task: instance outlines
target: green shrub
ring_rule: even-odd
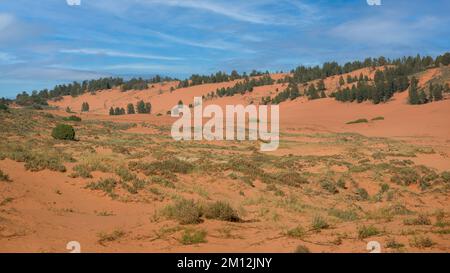
[[[422,214],[417,217],[418,218],[410,219],[405,219],[404,222],[405,225],[431,225],[431,220],[425,215]]]
[[[320,181],[320,185],[322,188],[330,193],[335,194],[339,192],[334,182],[328,179],[323,179]]]
[[[346,189],[347,188],[346,186],[346,182],[344,178],[342,177],[340,178],[339,178],[336,184],[336,186],[342,189]]]
[[[115,241],[121,238],[125,235],[125,232],[121,230],[116,230],[111,233],[105,233],[103,232],[98,234],[97,236],[99,237],[98,242],[99,244],[103,245],[107,242],[110,242]]]
[[[72,115],[68,117],[64,117],[63,120],[65,121],[69,121],[80,122],[82,119],[80,117],[73,115]]]
[[[383,193],[387,192],[390,188],[390,186],[388,184],[384,183],[382,184],[381,184],[380,188],[380,192]]]
[[[367,191],[363,188],[358,188],[356,191],[357,199],[360,201],[365,201],[369,199],[369,195]]]
[[[404,244],[399,243],[393,238],[389,238],[386,243],[386,248],[397,249],[404,247]]]
[[[241,221],[237,213],[227,202],[222,201],[218,201],[213,203],[209,204],[205,207],[203,212],[206,218],[211,219],[215,219],[225,221],[233,222],[237,222]]]
[[[330,215],[340,219],[344,221],[354,221],[358,219],[359,218],[357,213],[353,210],[344,210],[336,209],[332,208],[334,209],[330,209],[329,214]]]
[[[346,124],[351,124],[364,123],[368,123],[368,120],[366,119],[358,119],[356,120],[347,122]]]
[[[416,183],[420,178],[420,177],[416,170],[412,168],[406,167],[398,169],[398,173],[391,177],[391,182],[393,182],[400,185],[404,185],[407,186]]]
[[[84,164],[80,164],[73,167],[74,174],[73,172],[70,177],[74,178],[78,177],[87,178],[92,178],[91,172],[91,168],[88,165]]]
[[[310,253],[310,252],[309,248],[303,245],[298,245],[295,250],[294,253]]]
[[[75,138],[75,131],[73,127],[69,125],[63,124],[58,124],[52,131],[52,137],[56,139],[65,140],[74,140]]]
[[[327,221],[323,217],[319,216],[315,216],[313,219],[312,223],[312,227],[314,230],[318,230],[325,229],[329,228],[329,225]]]
[[[363,239],[380,234],[380,232],[376,227],[372,225],[368,226],[362,225],[364,226],[359,227],[358,230],[358,237],[359,239]]]
[[[0,111],[8,111],[9,109],[8,105],[1,103],[0,104]]]
[[[173,175],[176,173],[186,174],[190,172],[194,169],[194,165],[188,162],[180,160],[176,158],[172,158],[167,160],[154,162],[148,164],[139,162],[130,162],[128,167],[132,170],[141,170],[147,175],[154,175],[158,174],[169,175]]]
[[[429,237],[423,236],[415,236],[410,240],[410,244],[412,247],[423,248],[427,248],[431,247],[435,244]]]
[[[295,228],[291,229],[287,231],[286,235],[290,237],[297,238],[302,238],[307,234],[302,226],[298,226]]]
[[[34,172],[35,171],[40,171],[46,169],[52,170],[53,171],[66,172],[66,168],[61,162],[61,158],[56,155],[41,153],[31,153],[25,160],[25,165],[24,165],[26,169]]]
[[[167,206],[165,210],[165,214],[170,218],[177,220],[181,224],[197,224],[201,222],[201,218],[202,214],[201,207],[197,203],[192,200],[181,199],[176,201],[174,205]]]
[[[0,171],[0,181],[10,182],[11,181],[8,175],[1,170]]]
[[[384,120],[385,118],[381,116],[379,116],[374,118],[370,119],[373,121],[375,121]]]
[[[207,242],[206,238],[207,232],[203,230],[194,230],[188,229],[186,230],[185,230],[181,238],[181,243],[184,245],[190,245],[194,244],[205,243]]]
[[[100,190],[108,194],[110,197],[115,198],[118,196],[114,193],[114,191],[118,183],[115,179],[111,178],[107,178],[105,179],[101,179],[100,181],[96,182],[92,182],[87,185],[86,188],[93,190]]]
[[[284,184],[288,186],[296,187],[300,187],[303,184],[307,184],[308,180],[303,176],[297,172],[293,171],[283,171],[285,172],[280,172],[272,175],[272,177],[276,182],[277,183]]]
[[[445,171],[441,173],[441,177],[444,182],[449,183],[450,181],[450,173],[449,171]]]
[[[116,169],[115,172],[123,181],[131,181],[137,179],[137,177],[134,173],[130,172],[127,168],[123,167],[120,167]]]

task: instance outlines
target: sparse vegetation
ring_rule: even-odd
[[[118,183],[115,179],[111,178],[107,178],[105,179],[101,179],[100,181],[96,182],[92,182],[87,185],[86,188],[93,190],[100,190],[104,192],[113,198],[117,197],[117,196],[114,192],[115,189],[118,184]]]
[[[431,247],[435,244],[429,237],[425,236],[415,236],[410,240],[410,244],[412,247],[421,248],[427,248]]]
[[[347,122],[346,124],[353,124],[364,123],[368,123],[368,120],[364,118],[360,119],[359,119],[352,121]]]
[[[72,115],[68,117],[64,117],[63,120],[65,121],[69,121],[80,122],[82,119],[80,117],[73,115]]]
[[[320,183],[320,184],[322,188],[330,193],[335,194],[339,192],[334,182],[328,179],[322,179]]]
[[[333,216],[340,219],[344,221],[354,221],[358,219],[359,219],[358,215],[355,210],[346,210],[334,209],[330,209],[329,211],[329,215]]]
[[[404,246],[404,244],[398,242],[393,238],[389,238],[386,243],[386,248],[397,249],[403,248]]]
[[[118,240],[125,236],[125,232],[123,230],[119,229],[117,229],[110,233],[102,232],[97,234],[98,238],[98,243],[102,245],[104,245],[109,242],[113,242]]]
[[[206,238],[207,232],[203,230],[200,230],[186,229],[182,235],[180,242],[184,245],[189,245],[196,244],[205,243],[207,242]]]
[[[325,218],[322,217],[318,215],[313,218],[312,223],[311,225],[314,230],[320,230],[329,228],[330,225],[328,223]]]
[[[1,170],[0,171],[0,181],[8,182],[12,182],[11,181],[8,175]]]
[[[240,219],[236,212],[227,202],[221,201],[216,201],[218,202],[211,203],[207,205],[204,209],[204,214],[206,218],[212,219],[216,219],[224,221],[236,222],[240,221]]]
[[[417,218],[407,219],[404,220],[404,224],[407,225],[431,225],[431,221],[426,215],[420,214]]]
[[[363,225],[358,228],[358,237],[359,239],[363,239],[374,236],[378,235],[381,233],[375,226],[371,225],[367,226]]]
[[[287,231],[286,234],[287,236],[295,238],[303,238],[306,234],[306,232],[302,226],[298,226],[294,228]]]
[[[197,224],[201,222],[202,210],[200,205],[192,200],[181,199],[176,201],[173,205],[170,205],[166,207],[164,212],[167,217],[172,218],[178,221],[179,223],[184,225],[189,224]]]
[[[310,253],[310,252],[309,248],[303,245],[298,245],[295,250],[294,253]]]

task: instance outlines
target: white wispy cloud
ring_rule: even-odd
[[[15,64],[25,62],[19,59],[15,56],[9,53],[4,52],[0,52],[0,64]]]
[[[171,7],[176,7],[193,9],[216,14],[238,21],[256,24],[269,25],[295,25],[301,23],[310,22],[314,20],[316,15],[316,10],[312,5],[296,0],[285,0],[281,1],[271,0],[247,1],[239,1],[185,0],[136,0],[142,4],[154,4],[163,5]],[[278,13],[262,11],[261,7],[268,4],[277,5],[287,7],[295,8],[300,12],[294,16],[289,16],[285,13]]]
[[[141,54],[125,52],[117,51],[106,49],[78,48],[80,49],[62,49],[58,51],[61,53],[70,54],[93,55],[100,55],[114,57],[121,57],[128,58],[145,59],[158,60],[175,61],[184,60],[184,58],[176,57],[165,56],[145,54]]]
[[[180,44],[185,45],[196,47],[212,49],[223,50],[227,50],[236,49],[240,47],[236,44],[220,40],[208,41],[196,41],[171,35],[157,31],[148,30],[148,34],[149,33],[164,40]]]
[[[135,71],[142,72],[156,72],[160,73],[162,72],[169,73],[167,72],[173,73],[177,73],[189,71],[193,71],[192,66],[172,65],[153,64],[137,63],[132,63],[128,64],[120,64],[104,66],[101,68],[107,71],[116,71],[118,70],[122,72],[131,72]]]
[[[20,80],[41,79],[63,81],[70,81],[91,79],[110,75],[107,73],[84,70],[72,69],[60,67],[61,68],[53,67],[29,67],[21,66],[19,67],[13,67],[3,71],[2,72],[0,68],[0,78],[3,78],[13,80]]]
[[[440,22],[437,18],[431,17],[424,17],[412,22],[406,19],[402,19],[385,16],[383,17],[374,17],[346,22],[330,30],[330,34],[333,36],[342,38],[354,42],[361,42],[366,44],[379,45],[407,45],[416,43],[434,31]]]
[[[14,16],[10,14],[4,13],[0,13],[0,32],[4,30],[5,29],[14,22]]]

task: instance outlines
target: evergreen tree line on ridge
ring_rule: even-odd
[[[143,100],[141,100],[137,102],[136,107],[131,103],[127,104],[127,109],[119,107],[111,107],[109,111],[109,115],[117,115],[134,114],[138,113],[139,114],[150,114],[151,112],[152,106],[150,102],[145,103]]]
[[[391,60],[384,57],[374,58],[367,58],[363,61],[348,62],[341,66],[336,62],[327,62],[320,66],[309,67],[299,66],[291,71],[291,75],[277,81],[279,83],[288,83],[288,87],[268,103],[279,103],[287,99],[293,99],[302,95],[294,84],[303,84],[310,81],[318,80],[333,76],[351,72],[362,68],[382,66],[386,66],[386,70],[377,72],[373,85],[368,83],[367,79],[357,79],[353,78],[347,79],[347,83],[356,82],[354,87],[342,90],[332,95],[339,101],[359,101],[370,100],[376,103],[386,101],[396,92],[405,90],[409,85],[408,76],[432,67],[450,64],[450,53],[446,53],[435,58],[429,56],[421,57],[420,55],[400,58]],[[70,95],[74,97],[90,91],[94,95],[96,91],[118,87],[121,87],[122,91],[147,89],[149,83],[156,83],[167,81],[176,80],[169,77],[156,76],[150,79],[135,78],[125,81],[121,78],[112,77],[60,85],[55,86],[52,90],[45,89],[38,91],[34,91],[30,94],[23,92],[17,95],[15,101],[19,105],[23,106],[40,105],[47,105],[47,99],[59,100],[63,96]],[[214,83],[230,81],[244,78],[244,82],[238,82],[235,86],[216,90],[216,96],[229,96],[251,92],[255,86],[274,84],[269,74],[254,70],[248,75],[244,72],[241,76],[237,71],[232,71],[230,75],[224,72],[218,72],[209,76],[194,74],[190,78],[180,82],[179,87],[185,87],[207,83]],[[311,99],[324,97],[325,92],[319,86],[309,86],[305,94]],[[259,79],[249,79],[256,76],[263,76]]]

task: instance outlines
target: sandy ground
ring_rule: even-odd
[[[0,200],[7,197],[12,199],[0,207],[0,252],[67,252],[66,243],[70,241],[80,241],[83,252],[292,252],[300,242],[314,252],[366,252],[366,243],[371,240],[386,242],[389,236],[382,235],[363,240],[350,236],[340,245],[330,243],[329,238],[334,234],[332,230],[315,234],[311,240],[299,240],[283,236],[279,231],[294,222],[291,218],[277,222],[259,221],[244,223],[226,223],[210,219],[200,227],[208,230],[208,243],[185,246],[179,243],[180,229],[161,235],[161,230],[180,227],[172,220],[152,220],[157,212],[168,204],[169,200],[158,202],[121,202],[113,200],[102,194],[83,188],[86,183],[82,178],[69,178],[67,174],[49,171],[31,172],[25,170],[24,164],[6,159],[0,161],[0,169],[9,175],[13,183],[0,183]],[[328,98],[314,101],[306,101],[302,98],[284,103],[280,106],[280,121],[283,133],[341,133],[350,132],[372,137],[384,137],[403,141],[413,144],[430,146],[437,152],[433,154],[422,154],[412,160],[417,164],[422,164],[440,171],[450,170],[450,133],[448,117],[450,117],[450,99],[419,106],[407,105],[407,92],[397,94],[389,103],[375,105],[368,103],[340,103]],[[233,86],[234,82],[215,84],[208,84],[169,91],[176,83],[155,84],[150,90],[122,92],[118,90],[105,90],[94,95],[88,94],[75,98],[65,97],[62,101],[51,103],[63,109],[68,106],[75,111],[80,111],[81,102],[89,102],[91,112],[81,114],[82,120],[108,120],[116,122],[144,122],[156,125],[169,126],[175,120],[166,115],[166,111],[176,104],[181,99],[186,104],[191,103],[194,96],[205,95],[221,87]],[[263,187],[260,182],[255,184],[255,189],[249,190],[243,199],[232,186],[221,183],[209,184],[205,177],[185,177],[183,183],[208,187],[216,199],[226,196],[230,201],[257,197],[257,190]],[[259,101],[261,97],[276,94],[276,89],[283,90],[282,83],[271,86],[258,87],[250,94],[207,100],[204,105],[213,103],[223,106],[229,104],[247,104],[251,101]],[[152,101],[154,115],[139,115],[107,116],[110,106],[126,107],[126,103],[135,103],[141,99]],[[421,204],[415,204],[414,198],[402,201],[431,213],[436,208],[448,208],[449,195],[445,194],[437,196],[427,195],[420,198]],[[283,148],[273,154],[331,155],[342,153],[341,147],[293,147]],[[432,251],[450,252],[450,235],[431,235],[438,244]],[[110,233],[117,229],[124,230],[124,235],[116,241],[103,244],[98,243],[100,232]],[[384,229],[396,230],[400,242],[408,244],[408,237],[397,230],[402,221],[396,220],[383,224]],[[357,226],[351,223],[339,223],[338,228],[340,234],[355,233]],[[127,131],[138,134],[156,134],[155,129],[138,126]],[[436,70],[428,70],[420,80],[421,85],[440,73]],[[337,85],[339,77],[330,77],[325,82],[328,88]],[[369,123],[348,125],[346,122],[365,117]],[[371,195],[378,191],[367,182],[361,181]],[[373,76],[374,71],[370,69],[352,72],[353,76],[361,73]],[[302,223],[308,221],[310,216],[299,214],[295,221]],[[61,110],[49,112],[61,115],[70,115]],[[105,174],[94,172],[94,179],[101,178]],[[370,208],[379,208],[380,204],[365,204]],[[411,247],[407,251],[430,251]],[[420,190],[411,187],[412,192],[420,196]],[[100,212],[111,212],[111,216],[102,216]],[[380,116],[385,120],[371,121],[371,119]],[[323,196],[324,205],[332,201]],[[295,136],[295,141],[303,141],[301,136]],[[306,204],[309,197],[304,196]],[[279,79],[285,75],[276,75]]]

